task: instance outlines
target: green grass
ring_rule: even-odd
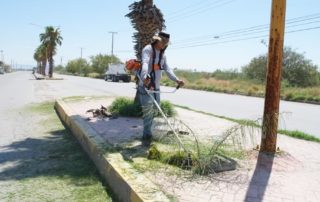
[[[244,125],[250,126],[257,127],[261,128],[261,125],[257,124],[257,122],[252,120],[240,119],[236,119],[223,116],[219,116],[214,114],[201,111],[192,109],[188,107],[179,105],[174,105],[174,106],[189,110],[200,113],[213,116],[219,118],[220,118],[234,122],[239,124]],[[313,135],[305,133],[305,132],[294,130],[296,131],[284,130],[278,130],[278,133],[281,134],[289,136],[295,138],[309,141],[316,142],[320,142],[320,138],[317,137]]]
[[[93,163],[83,151],[76,139],[71,135],[70,131],[66,130],[58,118],[53,108],[53,102],[31,105],[24,111],[27,117],[37,117],[33,132],[38,134],[31,137],[8,146],[14,148],[23,153],[17,165],[5,171],[0,176],[3,180],[10,180],[9,185],[1,189],[6,189],[3,196],[0,196],[0,200],[11,201],[112,201],[111,196],[115,198],[104,183]]]
[[[124,97],[120,97],[113,101],[113,102],[109,108],[110,112],[114,114],[117,114],[122,116],[133,117],[141,117],[142,115],[142,109],[140,105],[136,103],[134,103],[134,100],[129,98]],[[175,112],[172,104],[168,101],[161,101],[160,107],[167,116],[170,117],[175,115]],[[158,116],[161,114],[157,113],[156,116]],[[156,109],[155,112],[158,112]]]
[[[314,136],[300,131],[294,130],[296,131],[280,130],[279,129],[278,133],[286,135],[292,137],[305,140],[310,141],[316,142],[320,142],[320,138]]]

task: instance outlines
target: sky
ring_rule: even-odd
[[[82,57],[88,59],[92,56],[99,54],[111,54],[111,31],[118,32],[114,36],[114,54],[123,61],[135,58],[132,39],[133,29],[129,19],[124,16],[130,11],[128,7],[134,0],[47,0],[1,0],[0,7],[0,48],[3,52],[4,61],[8,64],[12,64],[16,67],[31,67],[36,65],[33,56],[35,49],[40,45],[39,34],[43,32],[45,26],[55,26],[60,28],[63,39],[62,46],[58,48],[57,54],[54,58],[56,65],[66,65],[69,60],[80,58],[82,49]],[[220,69],[226,70],[233,69],[239,69],[250,62],[253,57],[258,56],[267,52],[268,37],[271,9],[271,0],[154,0],[154,4],[161,10],[166,21],[166,30],[171,36],[171,44],[166,52],[168,63],[171,68],[188,69],[211,72]],[[320,67],[319,47],[320,43],[320,0],[287,0],[285,46],[289,46]]]

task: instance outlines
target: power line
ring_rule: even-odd
[[[198,6],[208,1],[201,0],[196,3],[191,4],[177,11],[175,11],[171,13],[170,13],[166,16],[169,16],[170,19],[171,17],[178,14],[182,12],[182,13],[189,9],[189,8],[193,8]]]
[[[174,13],[168,15],[168,19],[171,19],[175,18],[180,15],[185,15],[187,13],[194,12],[196,10],[202,9],[207,7],[211,5],[211,6],[222,1],[226,1],[224,0],[218,0],[212,1],[208,0],[206,1],[202,1],[195,3],[192,4],[186,7],[174,12]]]
[[[185,41],[208,40],[208,39],[217,38],[222,38],[222,37],[227,35],[231,35],[249,32],[253,31],[264,30],[269,30],[269,24],[265,24],[261,25],[253,26],[251,27],[238,29],[220,33],[221,34],[216,34],[204,35],[196,37],[189,38],[176,41],[174,42],[175,46],[176,44],[185,43]],[[316,14],[309,15],[293,18],[286,21],[286,24],[294,24],[294,23],[306,21],[314,19],[319,19],[320,17],[320,13],[316,13]]]
[[[205,43],[193,45],[185,46],[175,48],[171,48],[174,49],[191,48],[196,47],[212,45],[219,44],[223,44],[232,42],[236,42],[241,41],[253,39],[262,38],[269,36],[269,35],[265,34],[267,35],[262,35],[250,37],[243,38],[231,40],[209,43]],[[320,26],[315,26],[317,27],[312,27],[300,29],[288,31],[284,32],[287,34],[294,33],[298,32],[307,31],[318,29],[320,29]]]
[[[177,21],[185,19],[190,17],[193,16],[200,14],[213,9],[216,8],[229,4],[237,0],[226,0],[228,1],[223,0],[221,1],[217,1],[216,4],[212,4],[211,6],[207,6],[200,8],[192,10],[194,11],[189,11],[183,14],[181,14],[172,18],[170,18],[168,19],[169,23],[177,22]],[[221,3],[221,4],[218,3],[222,2]],[[224,1],[226,2],[223,2]]]
[[[320,29],[320,26],[316,26],[318,27],[313,27],[301,29],[289,31],[284,33],[287,33],[285,34],[289,33],[293,33],[297,32],[306,31],[318,29]]]
[[[133,52],[133,50],[116,50],[117,53],[122,53]]]
[[[250,27],[237,29],[224,32],[217,34],[204,35],[196,37],[189,38],[176,41],[175,44],[181,43],[181,42],[199,39],[208,38],[212,38],[216,36],[228,35],[236,33],[240,33],[257,30],[265,29],[269,29],[270,24],[264,24],[262,25],[258,25]],[[286,21],[286,24],[290,24],[298,22],[305,21],[313,19],[319,19],[320,17],[320,13],[318,13],[316,14],[304,16],[299,17],[290,19]]]
[[[245,33],[246,32],[237,33],[230,35],[223,35],[218,38],[204,39],[193,41],[186,42],[182,44],[174,45],[174,47],[175,47],[197,44],[207,42],[211,40],[218,40],[234,38],[241,37],[245,36],[258,34],[261,33],[265,33],[269,31],[269,28],[268,28],[261,30],[252,32],[252,31]],[[320,22],[319,20],[317,21],[307,22],[305,23],[293,24],[289,26],[286,26],[286,28],[291,28],[296,27],[313,24],[318,23]]]

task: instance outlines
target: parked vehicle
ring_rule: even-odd
[[[111,80],[111,81],[115,82],[119,82],[121,79],[124,82],[129,82],[131,81],[131,77],[129,73],[127,72],[124,64],[111,64],[105,74],[105,81]]]
[[[4,71],[1,67],[0,70],[0,74],[4,74]]]

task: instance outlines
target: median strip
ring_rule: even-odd
[[[75,113],[68,105],[68,104],[61,100],[57,100],[55,104],[55,108],[63,123],[68,127],[95,164],[102,176],[113,191],[121,201],[169,201],[168,197],[154,184],[142,174],[137,171],[128,163],[124,160],[120,153],[113,151],[113,147],[109,144],[92,128],[91,128],[83,118]]]

